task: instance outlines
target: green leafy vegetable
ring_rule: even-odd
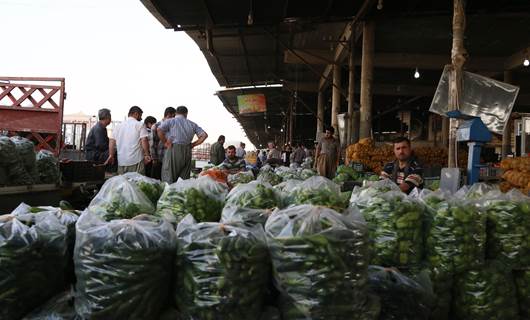
[[[36,165],[38,172],[38,180],[42,183],[47,183],[51,184],[54,183],[58,183],[60,179],[60,174],[58,162],[57,158],[55,157],[53,153],[47,150],[40,150],[36,157]]]
[[[325,177],[315,176],[306,180],[292,189],[290,197],[290,204],[310,204],[324,206],[330,208],[339,212],[343,212],[348,207],[350,195],[348,192],[342,193],[340,191],[340,186]]]
[[[277,185],[283,181],[282,177],[269,170],[264,170],[259,173],[257,180],[258,181],[271,184],[273,186]]]
[[[235,186],[239,184],[243,184],[248,183],[254,180],[254,176],[252,172],[250,171],[246,171],[244,172],[240,172],[233,174],[228,175],[228,183],[233,186]]]
[[[257,209],[270,209],[278,207],[281,205],[281,197],[271,185],[265,183],[261,183],[257,181],[255,181],[245,184],[241,184],[232,189],[228,195],[226,203],[229,206],[233,206]]]

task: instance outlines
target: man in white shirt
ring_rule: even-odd
[[[113,136],[110,140],[109,147],[109,162],[114,163],[114,151],[117,147],[118,167],[118,174],[130,172],[137,172],[141,174],[145,174],[145,164],[151,163],[151,158],[149,148],[148,133],[145,127],[141,121],[143,112],[138,106],[132,106],[129,111],[127,120],[116,127],[113,132]]]
[[[241,142],[240,141],[240,145],[236,150],[236,156],[240,158],[244,158],[246,155],[245,147],[245,143]]]

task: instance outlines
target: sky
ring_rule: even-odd
[[[138,0],[0,0],[0,29],[2,33],[0,45],[0,76],[64,77],[66,87],[65,114],[83,112],[94,116],[101,107],[111,108],[113,120],[124,120],[131,105],[139,105],[144,111],[143,118],[151,115],[160,120],[166,107],[184,105],[189,109],[188,118],[203,128],[209,135],[207,142],[215,142],[219,134],[225,134],[228,144],[243,141],[252,147],[239,124],[225,108],[214,94],[220,87],[210,70],[206,60],[195,42],[184,33],[165,29]]]

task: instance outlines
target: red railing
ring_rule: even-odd
[[[65,93],[65,78],[57,78],[19,77],[0,77],[0,129],[11,133],[20,135],[37,142],[36,150],[45,149],[52,151],[58,156],[61,146],[61,134]]]

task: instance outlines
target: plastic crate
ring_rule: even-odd
[[[73,161],[61,162],[60,167],[61,172],[63,181],[72,182],[102,181],[105,177],[105,165],[97,165],[92,161]]]

